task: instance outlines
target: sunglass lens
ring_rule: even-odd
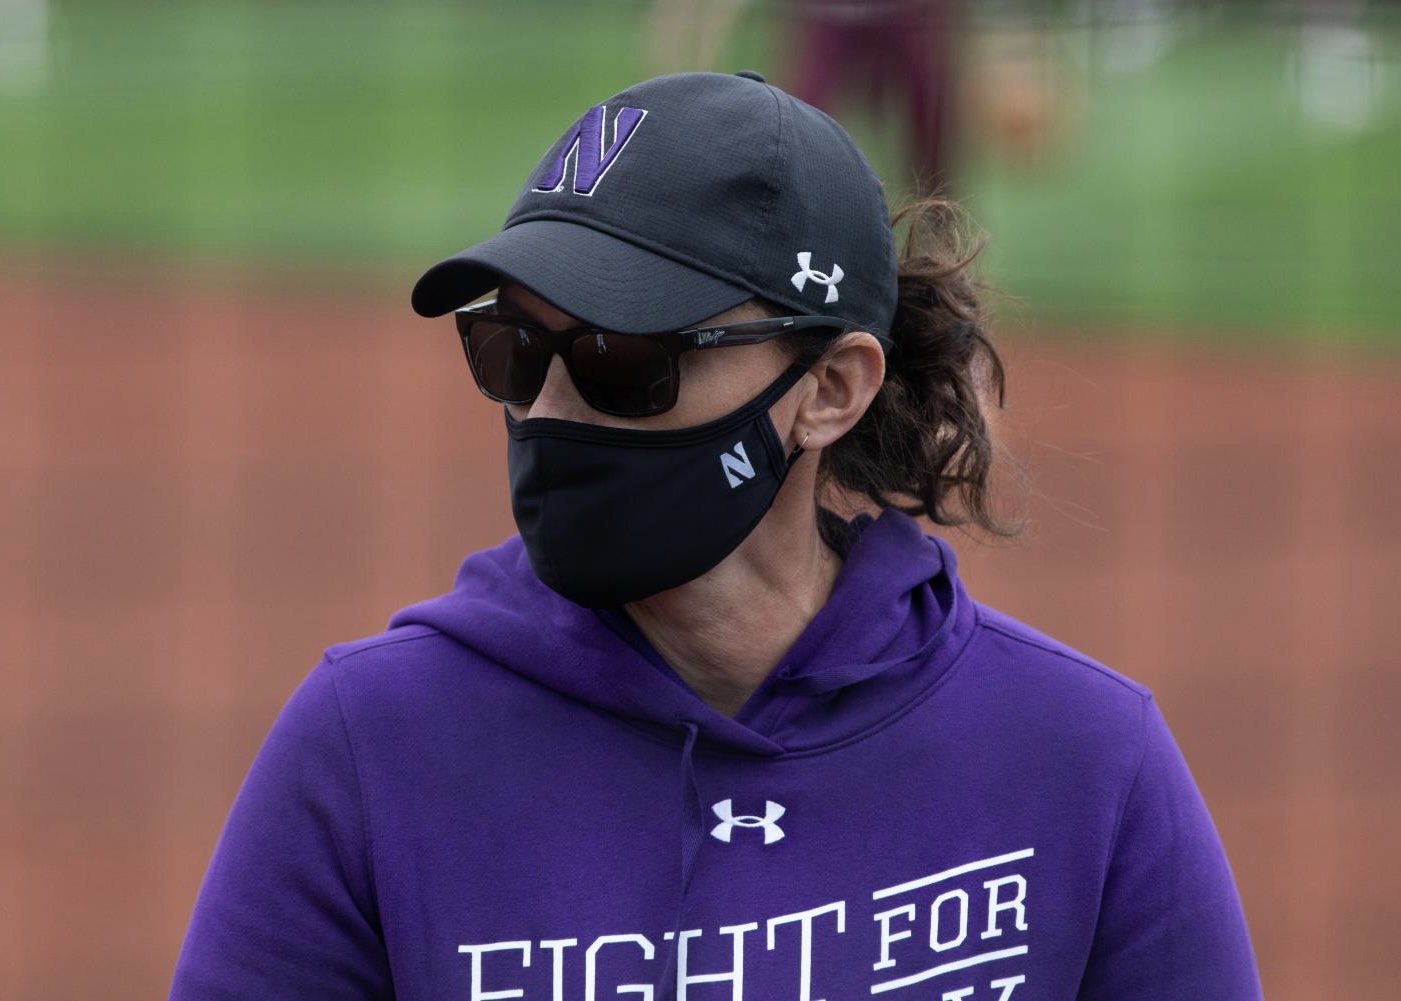
[[[527,328],[497,321],[481,320],[472,323],[467,334],[468,357],[480,386],[485,393],[500,402],[524,404],[532,402],[539,395],[547,373],[549,356],[542,341]]]
[[[628,335],[600,332],[574,341],[571,347],[571,366],[576,387],[587,402],[596,408],[617,415],[646,416],[665,410],[674,405],[676,397],[675,367],[672,355],[661,342],[644,335]]]

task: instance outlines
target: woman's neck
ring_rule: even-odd
[[[809,499],[805,512],[780,512],[778,504],[747,539],[719,565],[694,581],[627,606],[626,610],[643,635],[699,697],[716,710],[733,717],[792,646],[830,596],[842,561],[823,541],[817,529],[816,511]]]

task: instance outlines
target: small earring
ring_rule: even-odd
[[[799,450],[803,449],[805,446],[807,441],[810,437],[811,431],[806,432],[802,441],[798,446]]]

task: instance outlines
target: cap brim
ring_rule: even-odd
[[[518,283],[581,322],[625,333],[652,333],[691,326],[753,298],[754,293],[597,230],[566,221],[545,219],[522,222],[433,266],[417,281],[411,297],[414,310],[424,316],[440,316],[467,303],[507,280]]]

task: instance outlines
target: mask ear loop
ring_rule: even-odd
[[[792,466],[803,452],[807,441],[810,437],[811,431],[805,433],[804,438],[789,454],[787,461],[788,466]]]

